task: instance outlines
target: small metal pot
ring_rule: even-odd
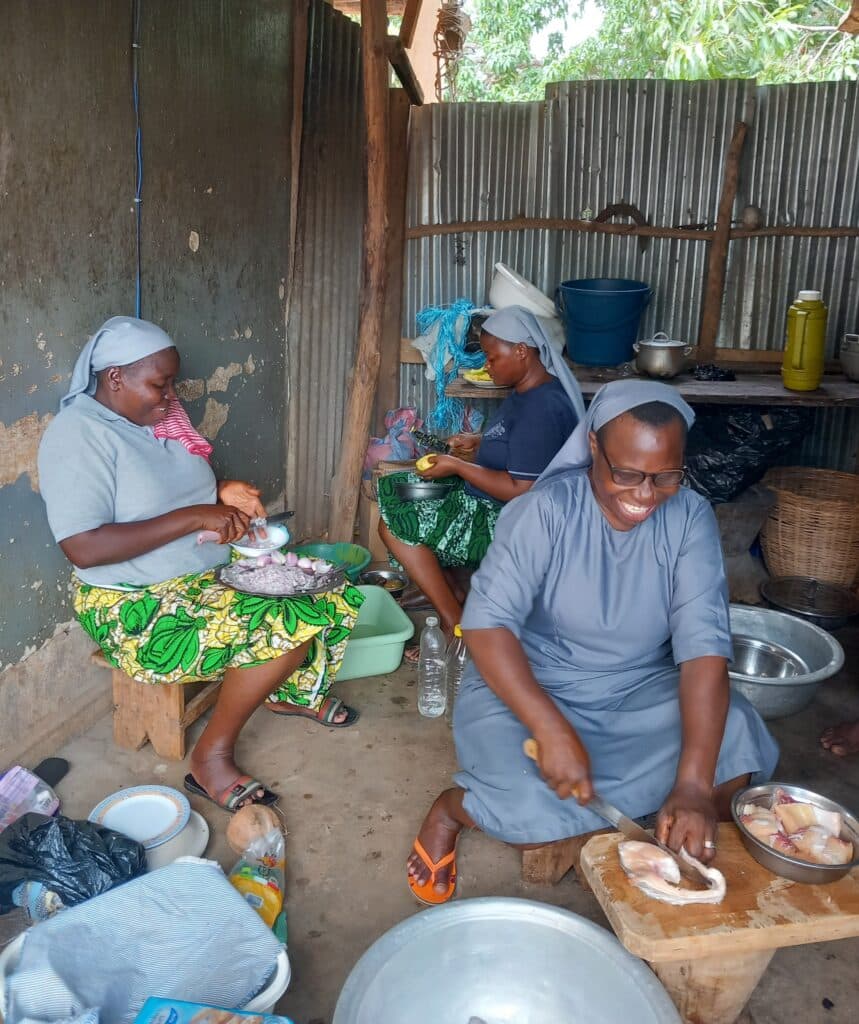
[[[664,332],[658,332],[652,339],[636,342],[633,347],[636,354],[635,365],[638,372],[648,376],[664,379],[674,377],[684,369],[687,357],[692,353],[692,347],[680,341],[668,339]]]
[[[437,480],[403,481],[396,484],[397,491],[403,501],[414,501],[444,498],[455,485],[455,481],[451,479],[439,479]]]

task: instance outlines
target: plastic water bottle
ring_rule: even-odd
[[[432,718],[440,716],[444,713],[446,700],[445,683],[445,638],[439,627],[437,617],[428,617],[420,639],[418,709],[421,715]]]
[[[461,626],[457,624],[454,630],[454,638],[448,648],[445,661],[446,702],[445,717],[448,725],[452,726],[454,707],[459,691],[464,670],[469,655],[462,634]]]

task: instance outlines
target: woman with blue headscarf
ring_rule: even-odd
[[[41,441],[38,460],[41,490],[54,538],[74,567],[74,608],[78,619],[111,664],[142,684],[178,684],[223,678],[214,710],[192,753],[185,788],[231,812],[253,802],[272,803],[277,797],[257,779],[241,772],[234,759],[235,742],[248,717],[264,703],[276,713],[298,715],[331,727],[349,725],[358,715],[328,694],[363,597],[354,587],[338,588],[319,600],[258,597],[238,593],[220,583],[213,570],[230,560],[229,544],[246,535],[252,517],[264,512],[257,489],[238,481],[217,481],[206,457],[212,449],[177,411],[175,384],[180,362],[173,340],[157,325],[129,317],[112,317],[87,343],[76,362],[69,391]]]
[[[776,765],[778,749],[752,705],[730,690],[727,665],[732,649],[726,581],[717,523],[707,500],[683,487],[685,438],[695,414],[672,387],[652,382],[622,380],[602,387],[583,421],[531,491],[503,510],[495,539],[473,581],[462,624],[472,659],[454,709],[454,736],[460,769],[455,786],[438,796],[420,830],[408,866],[410,888],[423,903],[445,903],[456,887],[455,845],[463,826],[477,827],[502,840],[526,848],[597,830],[606,823],[586,805],[595,791],[632,818],[657,812],[657,837],[707,862],[714,855],[717,819],[729,817],[730,796],[751,779],[767,779]],[[531,736],[538,742],[538,764],[526,758],[522,743]]]
[[[445,498],[409,502],[399,497],[398,484],[409,476],[397,473],[379,480],[380,537],[438,613],[442,627],[450,638],[462,615],[462,595],[452,587],[449,570],[479,566],[492,538],[502,505],[529,490],[560,449],[584,414],[584,403],[577,381],[534,314],[516,305],[494,313],[482,324],[481,345],[486,357],[486,369],[496,385],[513,389],[487,424],[482,435],[457,435],[449,440],[454,454],[431,456],[433,465],[417,474],[422,479],[456,478],[456,485]]]

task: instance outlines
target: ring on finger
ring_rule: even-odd
[[[704,840],[703,845],[704,849],[711,850],[716,850],[716,844],[714,841],[707,839],[709,840]]]

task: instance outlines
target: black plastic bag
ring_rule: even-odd
[[[725,406],[717,408],[699,408],[696,412],[696,421],[689,433],[686,460],[690,486],[715,504],[732,501],[748,488],[758,482],[770,467],[780,461],[791,448],[799,443],[810,428],[812,413],[808,408]]]
[[[6,913],[14,907],[12,893],[22,882],[38,882],[59,896],[65,906],[72,906],[144,873],[146,869],[145,850],[139,842],[89,821],[75,821],[60,815],[51,817],[29,812],[0,833],[0,913]]]

